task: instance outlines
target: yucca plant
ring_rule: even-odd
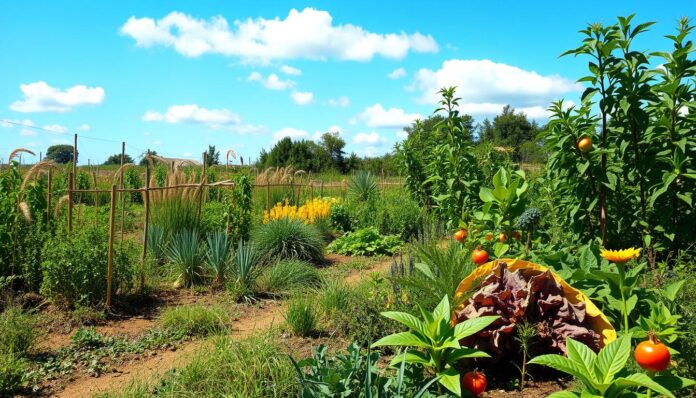
[[[251,290],[256,279],[260,273],[260,257],[259,253],[253,245],[249,242],[239,241],[235,252],[234,252],[232,264],[233,266],[231,270],[235,278],[235,284],[237,288],[242,290],[241,295],[246,297]]]
[[[147,235],[147,239],[148,249],[150,253],[152,259],[156,261],[159,264],[163,263],[166,257],[166,250],[169,238],[166,234],[164,229],[158,225],[153,225],[148,228]]]
[[[348,195],[353,198],[359,201],[366,201],[375,196],[378,190],[378,186],[375,177],[369,172],[359,171],[351,178],[348,184]]]
[[[216,231],[208,235],[207,240],[207,246],[206,261],[214,274],[214,284],[217,286],[221,286],[225,279],[227,269],[232,252],[231,247],[231,242],[227,234],[223,231]]]
[[[199,282],[202,278],[201,261],[201,252],[199,242],[199,236],[197,231],[186,229],[174,234],[167,248],[167,256],[169,260],[173,265],[175,271],[178,275],[176,285],[179,286],[190,287]]]

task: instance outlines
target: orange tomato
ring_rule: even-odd
[[[472,259],[474,263],[474,264],[479,265],[485,264],[489,260],[489,256],[486,250],[485,250],[480,246],[478,246],[472,253]]]
[[[634,352],[635,359],[640,367],[651,372],[659,372],[668,368],[670,363],[670,356],[669,349],[663,344],[659,342],[653,333],[651,333],[648,340],[639,343]]]
[[[476,371],[466,372],[463,376],[462,374],[460,381],[462,391],[463,390],[469,391],[472,395],[476,397],[485,392],[487,385],[487,381],[485,376],[483,373]]]
[[[492,241],[493,237],[493,234],[491,233],[487,233],[485,237],[486,240],[488,241]]]
[[[584,136],[577,143],[577,147],[581,152],[585,153],[589,151],[591,149],[592,145],[592,141],[590,137]]]
[[[461,229],[454,234],[454,239],[460,242],[464,241],[464,239],[466,239],[468,235],[466,230],[465,229]]]
[[[500,233],[498,238],[499,242],[504,243],[507,241],[507,237],[504,233]]]

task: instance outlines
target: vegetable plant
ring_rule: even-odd
[[[362,255],[366,256],[385,255],[393,254],[401,247],[402,243],[398,237],[390,235],[385,236],[381,235],[376,227],[368,227],[353,232],[349,232],[332,242],[327,248],[328,252],[347,255]]]

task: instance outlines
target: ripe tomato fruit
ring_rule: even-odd
[[[644,369],[651,372],[659,372],[668,368],[670,363],[670,356],[669,349],[663,344],[658,341],[654,333],[651,333],[648,340],[639,343],[634,352],[635,359],[639,366]]]
[[[489,256],[486,250],[485,250],[480,246],[478,246],[472,253],[472,259],[475,265],[481,265],[489,261]]]
[[[500,233],[498,238],[499,242],[504,243],[507,241],[507,237],[506,234],[502,233]]]
[[[470,371],[461,376],[460,381],[461,386],[462,390],[466,390],[476,397],[483,393],[486,390],[487,382],[485,375],[483,373],[476,371]]]
[[[577,143],[577,147],[580,151],[584,153],[588,152],[591,148],[592,146],[592,142],[591,138],[585,136],[580,139]]]
[[[486,240],[488,241],[492,241],[493,237],[493,234],[491,233],[487,233],[485,237]]]
[[[467,238],[468,234],[466,230],[464,229],[459,229],[454,235],[454,239],[460,242]]]

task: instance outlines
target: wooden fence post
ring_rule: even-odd
[[[70,234],[72,231],[72,226],[73,206],[73,200],[72,193],[74,182],[74,175],[72,171],[69,175],[68,196],[68,233]]]
[[[150,171],[149,165],[146,166],[145,181],[145,186],[143,202],[144,202],[144,211],[145,215],[143,237],[143,248],[141,261],[142,261],[141,275],[140,286],[141,291],[143,290],[145,282],[145,269],[146,259],[148,247],[148,239],[149,217],[149,193]]]
[[[111,306],[112,284],[113,260],[113,251],[115,223],[116,194],[116,185],[112,184],[111,190],[110,203],[109,233],[107,272],[107,284],[106,305],[107,311]]]

